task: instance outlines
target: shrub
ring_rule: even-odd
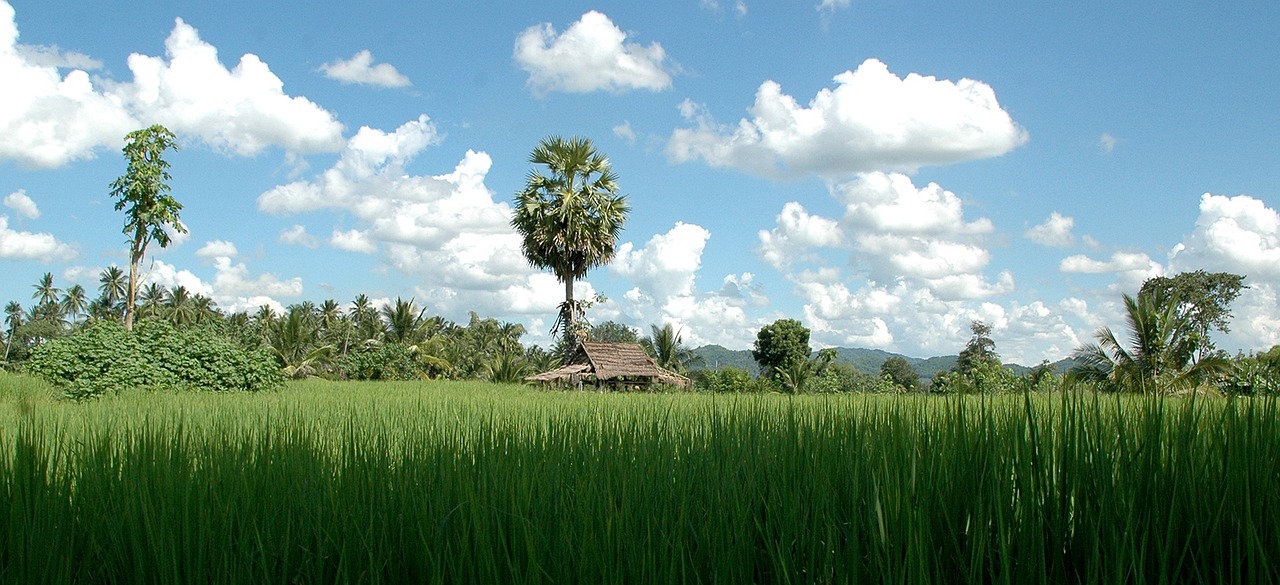
[[[414,348],[402,343],[387,343],[374,347],[366,348],[350,353],[340,361],[339,366],[344,376],[349,379],[362,380],[399,380],[403,381],[420,379],[428,377],[417,359],[417,353]]]
[[[70,336],[52,341],[33,349],[27,365],[28,371],[59,387],[67,397],[79,400],[129,388],[228,391],[255,391],[280,387],[284,376],[270,355],[262,351],[246,350],[206,327],[176,328],[166,322],[144,321],[131,333],[119,323],[109,319],[94,322]]]

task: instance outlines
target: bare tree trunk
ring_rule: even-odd
[[[573,288],[573,277],[565,277],[565,302],[562,314],[565,343],[563,361],[567,364],[575,352],[578,343],[576,307]]]

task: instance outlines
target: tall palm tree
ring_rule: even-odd
[[[51,272],[46,272],[37,282],[33,287],[37,291],[32,295],[32,299],[37,301],[37,305],[55,305],[59,303],[63,290],[55,286]]]
[[[290,306],[282,317],[274,321],[267,330],[268,345],[284,366],[286,375],[295,378],[304,378],[315,375],[330,362],[333,346],[322,342],[313,309],[315,305],[308,303]]]
[[[25,322],[25,316],[24,311],[20,304],[16,301],[11,301],[5,305],[5,324],[7,328],[5,352],[5,356],[3,361],[7,362],[13,339],[17,331]]]
[[[1102,327],[1095,335],[1098,343],[1086,344],[1077,349],[1072,356],[1078,364],[1069,372],[1070,379],[1094,383],[1109,390],[1125,390],[1146,393],[1164,393],[1193,388],[1228,367],[1227,360],[1211,357],[1193,361],[1190,352],[1179,351],[1177,344],[1190,324],[1178,315],[1178,303],[1159,292],[1132,297],[1126,294],[1123,298],[1128,335],[1127,344],[1121,342],[1110,328]]]
[[[425,340],[428,336],[427,323],[424,317],[426,309],[418,309],[415,305],[413,299],[406,301],[398,297],[393,304],[383,307],[381,313],[385,321],[385,339],[390,342],[411,345],[415,345]]]
[[[80,284],[74,284],[66,290],[62,298],[59,302],[62,309],[70,317],[73,324],[79,320],[80,315],[84,313],[89,307],[89,303],[85,289]]]
[[[164,310],[164,316],[175,325],[185,325],[195,322],[198,312],[190,291],[183,286],[179,285],[170,291],[166,299]]]
[[[160,316],[163,311],[165,301],[169,293],[164,286],[158,283],[153,282],[142,288],[139,294],[139,311],[145,317],[155,318]]]
[[[350,315],[353,325],[353,334],[358,344],[363,345],[380,339],[383,333],[383,326],[379,318],[379,313],[370,300],[365,294],[360,294],[354,299]]]
[[[128,281],[127,276],[121,269],[116,266],[112,265],[102,271],[99,280],[99,288],[100,298],[104,299],[107,306],[113,308],[119,305],[123,300],[127,292]]]
[[[551,136],[542,140],[530,154],[530,163],[547,167],[548,176],[536,168],[529,173],[525,188],[517,194],[512,226],[522,237],[522,251],[532,265],[541,269],[549,269],[565,286],[565,300],[560,309],[555,329],[563,328],[566,356],[576,349],[577,340],[584,336],[580,305],[574,299],[573,285],[575,280],[583,278],[590,269],[606,264],[613,258],[618,238],[630,209],[624,196],[619,193],[618,178],[606,156],[597,150],[589,139],[581,137],[566,138]]]
[[[202,294],[196,294],[192,299],[192,304],[194,311],[193,323],[203,323],[212,322],[222,317],[222,315],[215,302],[209,297]]]

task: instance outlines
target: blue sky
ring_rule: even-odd
[[[1280,4],[1040,3],[696,0],[655,3],[154,2],[110,3],[11,0],[0,9],[0,299],[31,303],[32,284],[45,272],[93,290],[104,266],[127,264],[121,214],[112,210],[107,185],[123,172],[122,137],[131,130],[158,122],[177,132],[183,149],[169,157],[188,235],[149,255],[148,279],[208,295],[229,312],[365,294],[380,301],[413,297],[430,312],[465,322],[468,311],[528,325],[527,343],[544,343],[563,289],[551,276],[528,268],[508,224],[513,196],[528,172],[527,154],[545,135],[585,135],[610,157],[633,208],[616,260],[578,285],[579,294],[608,296],[588,316],[642,328],[671,321],[689,344],[748,348],[762,325],[786,316],[811,327],[814,345],[874,347],[921,357],[955,352],[965,343],[971,319],[988,321],[1004,359],[1028,364],[1065,357],[1100,326],[1122,327],[1118,300],[1152,276],[1198,269],[1246,274],[1250,287],[1234,305],[1235,321],[1218,345],[1232,351],[1264,349],[1280,342],[1280,164],[1280,109],[1276,104]]]

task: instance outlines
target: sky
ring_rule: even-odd
[[[971,320],[985,321],[1004,360],[1028,365],[1065,357],[1103,326],[1123,330],[1121,294],[1135,294],[1146,278],[1200,269],[1246,275],[1229,334],[1215,337],[1228,352],[1255,351],[1280,343],[1280,75],[1280,3],[795,1],[673,0],[662,2],[260,2],[0,0],[0,300],[30,304],[36,280],[49,271],[62,289],[77,283],[94,292],[105,266],[127,267],[127,244],[107,186],[124,172],[123,135],[158,122],[176,133],[182,150],[167,155],[185,228],[168,248],[150,247],[144,268],[147,280],[209,296],[226,312],[366,295],[380,303],[408,297],[431,313],[465,323],[469,313],[527,325],[526,343],[546,344],[564,285],[526,263],[509,222],[514,198],[532,168],[528,154],[545,136],[586,136],[608,157],[632,209],[614,259],[575,286],[579,298],[604,295],[587,316],[640,329],[671,322],[689,345],[749,349],[760,327],[786,317],[808,326],[813,346],[873,347],[916,357],[955,354],[969,337]]]

